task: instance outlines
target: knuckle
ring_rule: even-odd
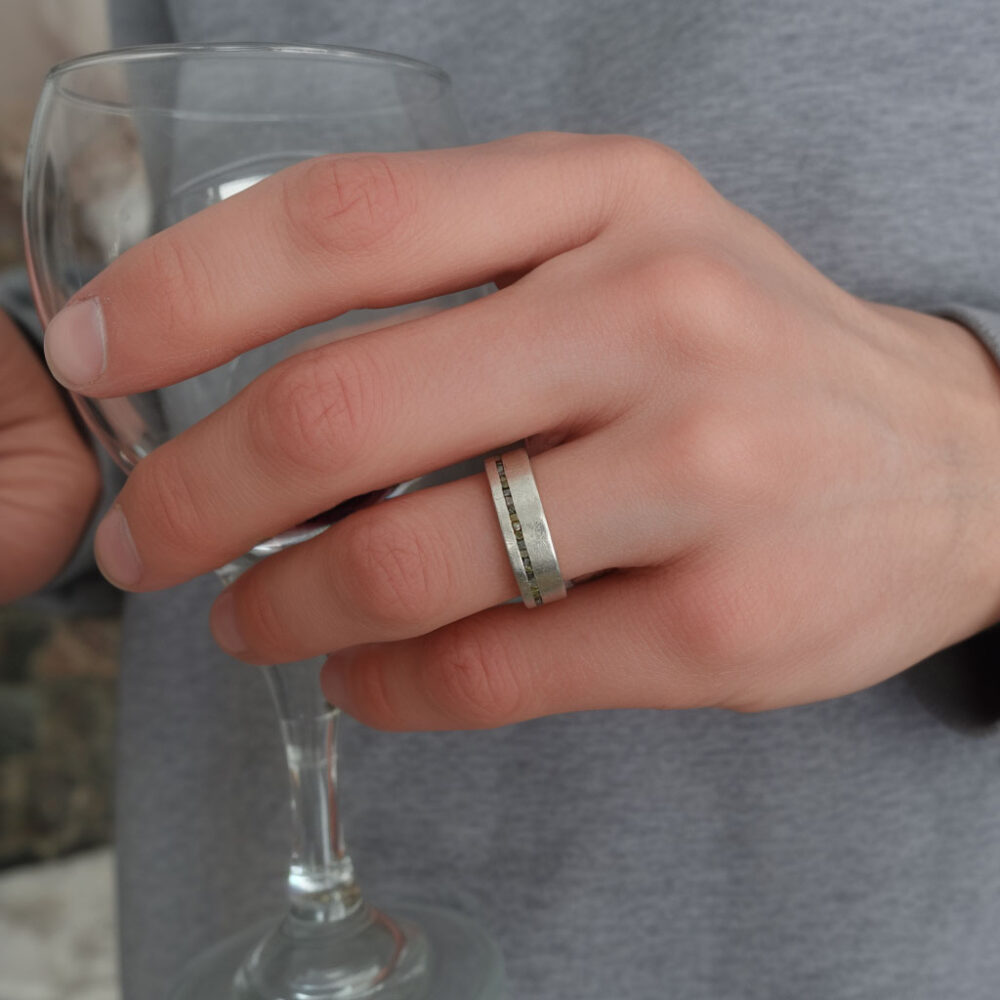
[[[730,295],[733,284],[739,281],[739,273],[730,262],[713,247],[690,246],[670,252],[665,263],[672,273],[677,286],[675,292],[681,292],[687,300],[699,305],[711,304],[715,298],[725,298]]]
[[[327,482],[331,470],[350,465],[366,450],[378,418],[380,381],[368,353],[360,343],[352,343],[339,350],[320,349],[303,354],[274,369],[266,378],[260,405],[250,405],[249,414],[251,439],[271,467],[320,477]]]
[[[766,358],[770,347],[765,325],[752,321],[759,312],[758,301],[747,275],[738,263],[717,247],[688,245],[683,248],[656,252],[633,266],[630,293],[645,321],[665,333],[673,349],[682,361],[701,368],[743,369],[753,365],[762,348]]]
[[[447,560],[441,557],[444,550],[435,537],[412,519],[406,510],[405,497],[376,508],[360,512],[344,522],[344,537],[339,539],[343,571],[361,615],[379,627],[409,634],[426,623],[438,619],[447,603],[447,596],[452,590]]]
[[[460,621],[448,629],[428,636],[428,656],[422,678],[427,696],[446,717],[462,727],[487,728],[506,724],[524,716],[525,694],[520,676],[510,656],[509,648],[496,628],[481,621]]]
[[[625,134],[615,134],[601,137],[600,140],[610,154],[622,160],[633,172],[642,174],[644,180],[656,179],[686,171],[694,171],[692,164],[675,149],[663,143],[644,137]]]
[[[411,217],[413,208],[404,169],[399,162],[377,153],[357,156],[331,155],[310,160],[299,169],[288,172],[282,191],[284,215],[295,244],[305,252],[339,256],[361,253],[374,249]]]
[[[165,230],[148,241],[149,262],[143,269],[155,284],[154,294],[150,298],[150,306],[160,312],[162,322],[170,329],[186,331],[203,326],[203,318],[215,311],[216,296],[215,285],[210,279],[210,271],[193,242],[180,238],[175,230]]]
[[[752,574],[733,569],[730,565],[715,563],[696,575],[686,574],[683,583],[679,580],[671,595],[668,623],[672,642],[680,649],[682,658],[697,675],[704,688],[713,692],[713,700],[723,704],[736,697],[756,668],[768,666],[776,650],[772,615],[768,610],[764,587]]]
[[[675,304],[677,291],[680,285],[679,276],[672,266],[672,257],[664,252],[658,252],[630,265],[626,278],[626,294],[636,307],[641,323],[646,327],[652,319],[655,329],[663,328],[666,320],[668,325]]]
[[[624,181],[621,192],[629,204],[646,212],[659,203],[670,204],[676,213],[699,207],[713,189],[691,162],[675,149],[657,141],[639,136],[617,134],[599,137],[598,141],[609,159],[611,170]]]
[[[281,663],[283,652],[287,650],[289,637],[288,620],[282,615],[271,597],[272,590],[260,582],[260,575],[252,572],[245,575],[239,582],[235,591],[236,607],[241,633],[253,651]]]
[[[632,227],[638,222],[644,222],[669,198],[671,205],[677,198],[676,184],[683,158],[670,148],[648,139],[622,134],[570,135],[562,137],[560,151],[568,164],[587,162],[589,175],[601,178],[605,221],[610,223],[616,220]]]
[[[723,321],[737,317],[739,302],[733,302],[742,288],[743,278],[738,268],[723,255],[713,248],[701,247],[687,247],[667,254],[661,262],[660,270],[669,274],[670,296],[675,308],[680,308],[699,321],[699,326],[704,326],[706,320]]]
[[[671,430],[661,457],[665,475],[689,494],[712,506],[743,507],[760,501],[772,489],[771,472],[780,467],[774,454],[777,445],[751,416],[732,409],[701,407],[692,414],[679,420]]]
[[[128,485],[137,491],[135,505],[143,511],[142,523],[154,526],[158,547],[164,547],[173,552],[197,556],[198,562],[202,561],[206,554],[217,550],[217,533],[210,528],[210,518],[206,517],[206,503],[195,485],[189,465],[175,459],[169,444],[158,449],[155,458],[138,464],[132,472]],[[135,530],[131,516],[128,523]]]
[[[346,693],[351,715],[364,724],[372,728],[385,731],[400,731],[408,729],[405,707],[400,705],[396,687],[389,682],[384,661],[379,659],[377,648],[371,652],[359,650],[351,668],[345,676]]]

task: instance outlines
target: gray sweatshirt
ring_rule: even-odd
[[[994,1000],[1000,992],[1000,739],[991,723],[1000,715],[995,639],[986,633],[870,690],[830,702],[750,716],[714,711],[617,711],[547,718],[490,732],[385,735],[349,722],[344,731],[344,819],[363,884],[375,900],[387,888],[461,903],[493,931],[505,951],[513,999],[561,1000]],[[462,114],[478,140],[538,128],[639,133],[678,147],[725,195],[767,222],[832,279],[862,297],[954,316],[1000,355],[1000,205],[1000,8],[994,0],[839,0],[516,0],[491,4],[439,0],[113,0],[117,43],[177,40],[322,41],[394,50],[438,63],[452,73]],[[203,578],[169,592],[127,598],[122,658],[118,830],[125,1000],[157,1000],[182,961],[281,902],[287,839],[284,774],[273,720],[260,677],[217,650],[206,626],[215,580]],[[96,593],[83,555],[60,581],[77,599]],[[25,316],[11,285],[4,304]]]

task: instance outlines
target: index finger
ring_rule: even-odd
[[[66,386],[96,397],[118,396],[168,385],[212,368],[268,340],[357,308],[382,308],[479,285],[504,272],[528,269],[545,259],[589,241],[605,226],[613,211],[617,170],[600,167],[623,158],[623,148],[644,140],[535,133],[477,146],[418,152],[323,156],[284,169],[245,191],[192,216],[129,249],[78,292],[48,326],[45,350],[54,375]]]

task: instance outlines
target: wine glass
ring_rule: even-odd
[[[394,55],[340,47],[247,45],[175,45],[126,49],[84,57],[53,68],[44,86],[30,140],[25,182],[24,220],[27,257],[36,305],[45,324],[93,275],[142,239],[307,157],[332,152],[384,151],[459,145],[465,140],[446,74],[429,65]],[[336,800],[336,709],[324,703],[317,678],[322,659],[263,669],[280,722],[290,776],[293,838],[288,878],[289,912],[212,947],[183,973],[168,995],[174,1000],[494,1000],[504,994],[500,953],[489,937],[465,917],[433,905],[402,901],[377,911],[362,897],[343,843]],[[219,407],[267,369],[307,346],[399,320],[394,310],[357,311],[265,344],[197,377],[151,392],[106,400],[73,397],[86,423],[126,473],[155,448]],[[267,540],[216,572],[225,585],[267,555],[315,537],[337,518],[420,485],[412,482],[355,498]],[[445,308],[468,300],[474,292],[441,297],[417,308]]]

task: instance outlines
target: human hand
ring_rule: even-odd
[[[76,547],[99,492],[99,476],[95,457],[74,426],[62,396],[15,324],[0,312],[0,605],[37,591],[56,575]]]
[[[49,357],[64,380],[100,397],[173,383],[291,330],[351,309],[412,301],[498,278],[502,290],[468,305],[306,352],[272,369],[225,406],[139,463],[98,535],[97,554],[110,580],[135,591],[166,587],[225,563],[258,542],[348,498],[525,437],[563,572],[568,579],[616,567],[539,610],[497,605],[517,594],[484,474],[420,491],[353,514],[310,542],[265,560],[238,580],[213,607],[212,624],[221,645],[250,662],[289,661],[339,649],[323,672],[327,696],[366,722],[385,728],[475,728],[569,710],[635,706],[765,709],[837,696],[876,683],[1000,618],[1000,379],[991,358],[966,330],[948,321],[859,300],[826,279],[761,222],[725,200],[682,157],[655,143],[623,137],[532,135],[456,150],[318,159],[293,167],[129,250],[74,298],[102,303],[107,340],[100,375],[63,352],[93,314],[92,303],[66,312],[49,328]]]

